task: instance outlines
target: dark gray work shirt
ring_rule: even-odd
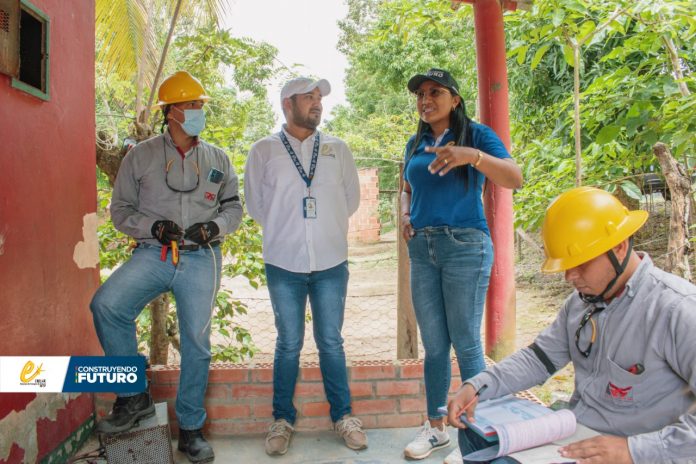
[[[238,190],[238,179],[224,151],[201,140],[182,157],[173,143],[169,132],[142,142],[128,152],[121,164],[114,186],[110,211],[115,228],[142,242],[160,245],[152,236],[151,229],[156,220],[172,220],[184,229],[196,223],[215,221],[220,230],[219,236],[234,232],[240,224],[243,213]]]
[[[536,337],[535,342],[543,351],[557,370],[572,361],[575,369],[575,390],[571,399],[571,406],[579,423],[605,434],[628,437],[629,448],[634,463],[696,463],[696,286],[685,280],[656,268],[647,254],[639,253],[642,259],[621,295],[611,301],[604,310],[594,315],[597,335],[589,357],[585,358],[575,345],[575,334],[583,316],[591,306],[581,300],[576,291],[567,299],[554,322]],[[490,387],[481,395],[483,399],[494,398],[544,383],[550,375],[545,366],[530,348],[525,348],[467,381],[477,389],[485,383]],[[589,322],[582,331],[580,346],[585,349],[592,334],[592,328]],[[643,373],[630,373],[631,366],[639,366]]]

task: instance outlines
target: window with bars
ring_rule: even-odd
[[[12,76],[12,86],[45,100],[49,99],[49,17],[27,0],[0,0],[0,72]]]

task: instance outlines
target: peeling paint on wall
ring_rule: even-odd
[[[97,228],[98,220],[96,212],[87,214],[83,218],[83,225],[82,229],[83,237],[83,241],[78,242],[74,248],[73,260],[80,269],[89,268],[95,268],[99,262],[99,252],[97,234]]]
[[[0,462],[8,459],[13,443],[25,451],[24,462],[35,462],[38,454],[38,444],[36,424],[40,418],[47,418],[53,421],[57,418],[58,410],[64,409],[70,400],[78,397],[81,393],[63,394],[39,394],[23,411],[13,411],[0,421],[0,434],[3,438],[0,442]]]

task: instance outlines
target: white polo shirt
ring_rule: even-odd
[[[356,166],[348,146],[340,139],[317,132],[300,141],[282,129],[307,174],[309,173],[315,135],[320,134],[319,154],[314,177],[310,187],[311,197],[316,199],[316,218],[305,218],[303,212],[303,199],[308,196],[308,189],[281,140],[278,132],[254,143],[249,153],[244,174],[244,187],[247,212],[263,227],[263,255],[265,262],[292,272],[306,273],[328,269],[339,264],[347,259],[347,237],[349,217],[358,209],[360,198],[360,188]]]

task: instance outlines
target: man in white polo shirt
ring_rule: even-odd
[[[312,314],[312,320],[326,396],[330,404],[330,415],[336,431],[351,449],[367,448],[367,439],[359,419],[351,416],[351,402],[341,330],[343,322],[348,278],[347,249],[348,218],[358,209],[360,192],[357,171],[351,152],[342,140],[319,132],[317,128],[321,120],[322,98],[330,93],[329,81],[300,77],[287,82],[281,92],[281,102],[286,121],[281,131],[256,142],[251,148],[245,170],[245,193],[248,212],[263,227],[263,252],[269,291],[278,332],[274,360],[273,422],[266,437],[265,448],[268,455],[281,455],[287,452],[296,418],[296,410],[292,401],[299,369],[299,359],[304,337],[306,304],[309,297]]]

